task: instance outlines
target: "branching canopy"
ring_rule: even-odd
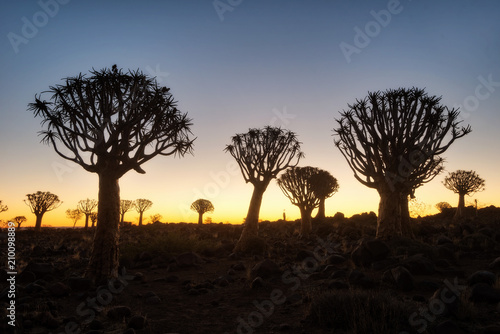
[[[250,129],[246,134],[238,134],[232,137],[232,144],[226,146],[225,151],[229,152],[237,161],[244,177],[245,181],[253,184],[262,183],[268,183],[282,171],[291,166],[296,166],[300,160],[304,155],[300,148],[300,144],[294,132],[275,127],[267,126],[262,129]]]
[[[0,201],[0,213],[3,212],[7,211],[8,209],[7,205],[3,205],[1,199]]]
[[[153,204],[153,202],[147,199],[137,199],[134,203],[134,207],[136,211],[140,213],[144,212],[149,209],[150,209]]]
[[[87,216],[91,214],[93,210],[97,207],[98,203],[97,200],[93,199],[89,199],[87,198],[86,200],[82,200],[78,202],[77,209],[81,211],[83,214],[87,215]]]
[[[444,186],[455,193],[463,195],[468,195],[485,190],[485,180],[481,178],[477,175],[475,171],[458,170],[448,174],[448,175],[443,182]]]
[[[134,207],[134,201],[130,200],[120,200],[120,213],[123,215]]]
[[[309,181],[316,196],[321,199],[325,199],[330,197],[338,191],[339,185],[337,179],[331,175],[328,171],[324,170],[318,169],[316,173],[311,176]]]
[[[191,204],[191,210],[195,211],[200,214],[203,214],[207,212],[212,212],[214,211],[214,207],[210,200],[202,199],[198,199]]]
[[[138,70],[125,73],[114,65],[112,69],[92,70],[90,78],[83,74],[65,79],[65,84],[53,86],[45,93],[50,94],[49,101],[43,100],[41,94],[35,97],[35,102],[29,105],[29,110],[43,118],[42,124],[46,129],[40,132],[43,137],[43,142],[50,144],[60,156],[81,165],[87,171],[98,173],[108,166],[117,172],[118,178],[129,170],[133,169],[140,173],[145,173],[140,165],[159,155],[184,154],[192,150],[193,140],[189,138],[191,121],[187,116],[179,111],[173,97],[169,92],[169,88],[159,86],[154,78],[150,78]]]
[[[59,200],[58,196],[49,192],[44,192],[38,191],[32,194],[27,194],[27,200],[24,200],[25,204],[28,205],[32,213],[33,213],[37,216],[42,215],[47,212],[55,209],[59,207],[63,202]]]
[[[307,166],[308,167],[290,167],[285,173],[281,174],[277,181],[278,185],[285,195],[290,200],[292,204],[297,206],[301,209],[308,211],[318,207],[320,201],[320,197],[318,197],[312,181],[311,183],[312,178],[319,173],[319,169]]]

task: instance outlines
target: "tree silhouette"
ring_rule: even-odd
[[[17,216],[11,219],[11,221],[15,222],[17,224],[17,228],[20,228],[22,223],[26,222],[27,220],[28,219],[24,216]]]
[[[51,86],[48,92],[50,101],[42,100],[41,95],[35,97],[35,102],[29,105],[29,109],[42,118],[43,142],[50,144],[59,155],[82,166],[86,170],[97,174],[99,178],[98,213],[98,222],[94,237],[92,250],[86,276],[100,282],[118,275],[120,202],[119,179],[130,170],[145,173],[141,165],[159,155],[167,156],[178,154],[182,156],[192,151],[193,139],[189,139],[191,120],[177,109],[177,104],[168,88],[159,86],[155,79],[149,77],[139,70],[124,72],[115,65],[110,69],[94,70],[90,71],[90,76],[83,74],[67,78],[62,85]]]
[[[441,97],[428,96],[424,90],[416,88],[407,89],[400,88],[393,90],[370,92],[367,97],[348,106],[349,110],[340,112],[341,118],[337,122],[339,127],[334,130],[337,138],[335,142],[352,170],[356,179],[365,186],[377,189],[380,196],[377,224],[377,237],[387,237],[397,234],[409,233],[405,222],[409,219],[407,211],[407,198],[421,185],[430,181],[441,172],[443,160],[440,155],[446,151],[455,140],[464,136],[471,131],[470,126],[460,128],[458,119],[459,111],[455,109],[450,109],[440,104]],[[402,221],[402,211],[406,211],[404,219]],[[402,210],[402,203],[406,208]]]
[[[318,169],[317,172],[312,175],[309,181],[311,184],[316,196],[319,200],[318,212],[315,218],[317,219],[321,219],[325,218],[325,200],[330,197],[338,191],[339,185],[337,179],[331,175],[328,171]]]
[[[447,202],[440,202],[435,205],[435,207],[441,212],[442,212],[447,209],[451,209],[453,207]]]
[[[39,231],[41,228],[41,224],[43,216],[46,212],[51,211],[59,207],[62,203],[59,199],[57,195],[47,192],[37,191],[36,193],[26,194],[27,198],[24,202],[36,216],[35,231]]]
[[[92,212],[90,216],[90,219],[92,223],[91,227],[93,228],[96,225],[98,216],[97,212]]]
[[[485,181],[477,175],[475,171],[458,170],[448,174],[448,175],[443,182],[444,186],[448,189],[459,195],[459,200],[457,209],[455,214],[455,218],[462,218],[465,206],[465,195],[471,196],[473,193],[483,191],[485,188]]]
[[[149,218],[151,223],[160,223],[163,217],[161,216],[163,215],[156,213],[158,214],[151,215]]]
[[[147,199],[137,199],[134,203],[134,207],[136,211],[140,214],[139,218],[139,222],[138,225],[141,226],[142,226],[143,214],[146,210],[150,209],[153,204],[152,201],[151,201]]]
[[[134,206],[134,201],[130,200],[120,200],[120,222],[122,225],[124,221],[124,217],[125,213],[132,209]]]
[[[97,206],[98,204],[97,200],[93,199],[89,199],[87,198],[86,200],[82,200],[78,202],[77,209],[81,211],[85,216],[85,229],[89,228],[88,227],[88,224],[89,218],[93,211]]]
[[[318,190],[314,188],[317,184],[312,178],[321,171],[317,168],[306,166],[308,167],[292,167],[286,170],[277,180],[278,185],[287,198],[300,209],[301,217],[301,232],[302,236],[308,236],[310,233],[312,228],[311,221],[311,212],[320,205],[320,197],[317,196]],[[322,189],[318,189],[320,193]]]
[[[0,213],[3,212],[7,211],[8,209],[7,205],[3,205],[2,202],[2,200],[0,200]]]
[[[198,199],[191,204],[191,210],[196,211],[199,215],[198,220],[198,224],[203,224],[203,214],[207,212],[212,212],[214,211],[214,207],[212,203],[208,200],[204,199]]]
[[[75,228],[77,221],[81,219],[83,215],[83,213],[78,209],[68,209],[67,208],[66,213],[67,218],[73,221],[73,228]]]
[[[300,149],[300,144],[294,132],[275,127],[266,126],[264,129],[250,129],[246,134],[237,134],[231,138],[232,144],[226,146],[225,151],[230,153],[236,160],[246,182],[252,184],[254,188],[243,230],[239,240],[234,251],[245,252],[249,250],[248,243],[253,236],[257,236],[258,232],[258,226],[259,214],[264,192],[272,179],[277,177],[280,172],[289,167],[297,165],[303,153]]]

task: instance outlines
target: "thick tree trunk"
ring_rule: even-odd
[[[240,252],[245,253],[249,251],[251,247],[249,243],[253,237],[258,237],[258,224],[260,209],[262,201],[263,195],[268,185],[259,184],[255,184],[254,188],[248,211],[245,221],[244,227],[241,235],[235,247],[234,252]]]
[[[308,210],[303,208],[300,208],[301,216],[301,236],[304,237],[308,237],[310,234],[312,230],[311,216],[312,210]]]
[[[376,238],[384,238],[391,237],[397,235],[401,235],[401,209],[400,204],[401,200],[401,196],[399,192],[392,192],[389,190],[379,190],[380,198],[377,222],[377,227]]]
[[[412,238],[414,237],[411,225],[409,209],[408,200],[408,196],[406,195],[402,195],[401,198],[400,209],[401,207],[401,229],[402,235],[407,237]]]
[[[124,220],[124,214],[126,213],[122,213],[121,216],[120,220],[120,224],[122,224],[123,226]]]
[[[85,229],[88,229],[88,225],[89,217],[91,215],[87,214],[86,213],[85,224]]]
[[[141,226],[142,226],[143,214],[142,210],[140,213],[139,221],[138,225]]]
[[[316,213],[315,219],[324,219],[325,217],[325,198],[321,198],[319,203],[318,210],[317,215]]]
[[[40,231],[41,229],[41,225],[43,214],[38,214],[40,215],[36,215],[35,231]]]
[[[465,194],[463,194],[459,193],[459,200],[456,212],[454,218],[454,219],[458,219],[462,217],[463,217],[465,206]]]
[[[94,235],[93,247],[89,264],[87,269],[86,276],[94,280],[95,284],[101,284],[112,278],[116,278],[118,274],[119,254],[119,233],[120,203],[119,178],[112,172],[99,174],[98,216],[98,222]]]
[[[202,221],[203,217],[203,213],[199,212],[198,223],[200,225],[204,224],[203,223],[203,219]]]

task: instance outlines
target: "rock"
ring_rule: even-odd
[[[332,280],[327,284],[328,289],[332,289],[343,290],[349,289],[349,285],[345,282],[340,280]]]
[[[469,299],[474,302],[482,302],[495,304],[500,302],[500,289],[495,289],[491,286],[485,283],[476,283],[472,288],[470,294]]]
[[[245,265],[241,262],[238,263],[233,265],[231,268],[236,271],[242,271],[246,270],[246,269]]]
[[[124,334],[136,334],[136,332],[133,328],[129,328],[122,333]]]
[[[332,272],[332,274],[330,276],[331,279],[346,278],[348,275],[347,271],[343,270],[338,270],[334,272]]]
[[[47,289],[53,296],[57,297],[61,297],[69,295],[71,288],[64,284],[60,282],[56,282],[56,283],[49,285]]]
[[[373,262],[371,265],[371,269],[378,271],[384,270],[390,267],[392,267],[399,264],[399,260],[396,258],[391,258],[393,257],[379,261]]]
[[[363,273],[357,270],[352,270],[348,277],[348,281],[350,285],[351,285],[359,287],[366,289],[370,289],[375,287],[376,285],[375,281],[369,277],[368,277]]]
[[[278,265],[274,262],[268,259],[265,259],[254,266],[251,271],[251,276],[254,277],[260,276],[261,278],[265,279],[281,275],[281,271]]]
[[[25,272],[29,272],[33,273],[36,277],[37,279],[44,278],[45,276],[53,274],[55,270],[52,264],[48,263],[42,263],[30,262],[24,269],[21,275]]]
[[[25,286],[25,292],[29,294],[35,294],[45,290],[46,289],[42,286],[34,282]]]
[[[161,299],[157,296],[156,295],[154,296],[149,297],[146,299],[146,303],[152,305],[157,305],[161,303]]]
[[[17,282],[22,284],[26,284],[34,282],[36,279],[36,275],[33,273],[29,271],[23,270],[23,272],[21,272],[17,278]]]
[[[286,298],[286,304],[293,305],[298,305],[302,303],[303,299],[301,294],[297,293],[291,295]]]
[[[398,288],[404,291],[409,291],[413,289],[414,289],[415,284],[415,280],[412,274],[405,268],[401,266],[398,266],[398,267],[391,269],[391,273],[396,284]]]
[[[432,296],[431,295],[430,302],[434,301],[435,299],[434,303],[438,303],[444,306],[443,312],[439,315],[446,316],[450,315],[459,316],[460,296],[458,296],[452,291],[447,287],[441,287],[436,290]],[[436,301],[441,301],[440,303]]]
[[[347,260],[346,258],[341,255],[337,254],[334,254],[330,256],[325,260],[325,264],[330,265],[336,265],[345,263]]]
[[[500,257],[499,257],[494,260],[494,261],[489,264],[489,268],[495,270],[500,270]]]
[[[465,334],[465,332],[458,327],[455,323],[449,320],[447,320],[435,326],[434,333],[437,334]]]
[[[435,253],[437,258],[440,259],[445,259],[454,262],[456,262],[456,256],[454,251],[448,247],[446,246],[437,246],[435,249]]]
[[[132,313],[131,309],[129,307],[125,306],[115,306],[111,308],[110,308],[107,313],[107,317],[113,320],[120,320],[124,318],[125,317],[129,317]]]
[[[206,262],[198,255],[194,253],[190,252],[188,253],[184,253],[178,256],[177,256],[175,260],[178,266],[182,268],[195,267],[200,266],[198,265],[202,264]]]
[[[45,312],[40,315],[40,323],[45,327],[51,329],[55,329],[59,327],[61,322],[61,321],[57,319],[49,312]]]
[[[491,325],[483,329],[482,334],[500,334],[500,326]]]
[[[446,236],[441,236],[437,239],[436,243],[437,245],[452,244],[453,244],[453,241],[449,238]]]
[[[144,328],[147,322],[146,318],[144,316],[136,315],[135,314],[129,321],[127,325],[128,328],[132,328],[136,330],[140,330]]]
[[[179,277],[175,275],[170,275],[165,278],[165,280],[166,282],[171,283],[177,282],[179,281]]]
[[[287,323],[283,323],[278,326],[278,330],[282,332],[289,331],[292,329],[291,325]]]
[[[497,279],[495,274],[491,272],[487,271],[477,271],[471,275],[467,280],[467,284],[470,286],[476,285],[474,284],[479,283],[484,283],[489,285],[492,286],[494,285]]]
[[[435,273],[435,266],[431,261],[420,254],[416,254],[408,258],[402,262],[402,266],[406,268],[414,275],[430,275]]]
[[[92,285],[92,281],[90,279],[78,277],[71,277],[67,279],[66,283],[72,290],[77,291],[85,291],[91,289]]]
[[[89,328],[92,330],[99,330],[104,329],[104,325],[103,324],[100,320],[94,319],[89,324]]]
[[[264,280],[260,277],[256,277],[251,283],[251,289],[255,289],[263,287],[265,285]]]
[[[314,254],[312,251],[306,250],[299,250],[296,257],[296,261],[298,261],[300,262],[308,258],[315,258]]]
[[[390,250],[388,246],[383,242],[379,240],[370,240],[368,241],[363,241],[353,250],[351,254],[351,258],[357,266],[369,266],[373,262],[382,260],[386,258],[390,255]]]

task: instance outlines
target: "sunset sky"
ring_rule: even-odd
[[[0,214],[2,221],[23,214],[29,219],[25,226],[34,225],[35,217],[23,202],[26,194],[42,190],[57,194],[64,203],[56,210],[45,215],[42,223],[56,226],[73,225],[65,216],[65,209],[76,208],[78,200],[97,197],[97,176],[59,157],[51,147],[40,143],[41,122],[26,110],[34,96],[67,77],[117,64],[120,68],[142,70],[170,88],[181,110],[193,118],[194,154],[179,158],[160,156],[143,165],[145,175],[131,171],[120,180],[121,199],[148,198],[154,205],[145,215],[161,214],[164,222],[196,222],[197,214],[189,210],[190,203],[199,198],[209,199],[215,206],[214,214],[207,214],[215,222],[241,223],[246,214],[253,187],[245,182],[232,157],[223,151],[233,135],[255,127],[280,126],[296,132],[305,155],[299,166],[314,166],[327,170],[338,179],[341,190],[326,202],[327,216],[340,211],[347,215],[378,210],[378,192],[360,185],[333,142],[333,131],[340,111],[371,91],[414,86],[424,88],[431,95],[442,96],[442,103],[450,107],[460,106],[463,122],[472,126],[473,132],[456,142],[445,154],[447,171],[416,191],[416,196],[434,214],[436,202],[447,201],[455,206],[459,198],[441,184],[447,173],[458,169],[475,170],[486,182],[486,190],[466,199],[470,202],[477,198],[480,206],[500,204],[499,146],[500,132],[500,2],[493,0],[403,1],[320,1],[251,0],[131,1],[25,0],[0,3],[1,52],[0,105],[0,176],[0,198],[10,209]],[[281,218],[284,209],[289,219],[300,218],[299,212],[272,181],[264,196],[260,218],[272,220]],[[138,213],[129,212],[124,219],[137,223]]]

